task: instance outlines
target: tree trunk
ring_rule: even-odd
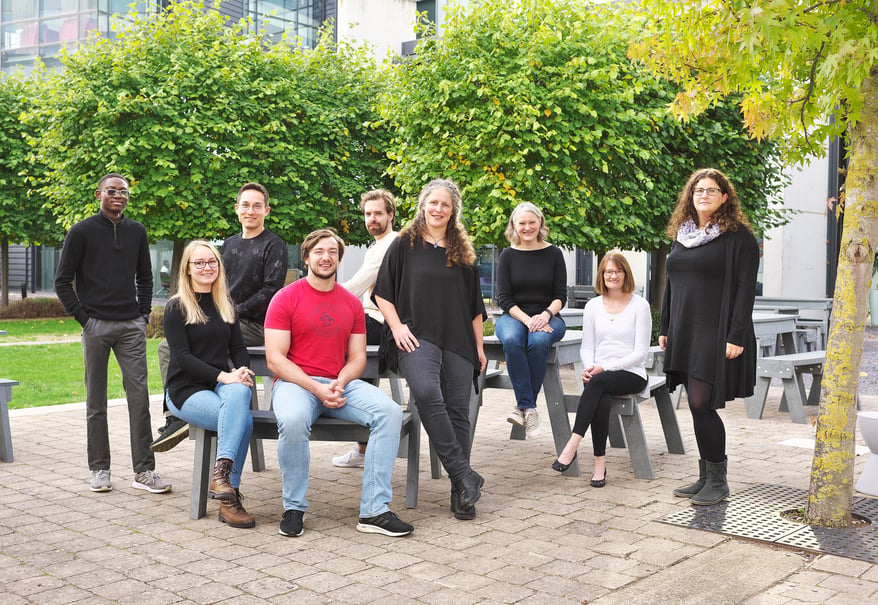
[[[670,250],[670,245],[666,243],[662,242],[655,254],[655,270],[653,278],[652,296],[650,302],[653,307],[657,309],[661,309],[663,302],[667,280],[666,260]]]
[[[171,282],[169,294],[169,297],[175,294],[177,290],[182,254],[185,247],[188,242],[187,240],[175,239],[173,243],[173,248],[171,268]]]
[[[863,86],[865,105],[861,121],[849,129],[850,159],[846,185],[844,224],[820,403],[806,514],[808,524],[830,527],[848,527],[851,522],[856,419],[856,397],[864,337],[864,325],[868,301],[868,290],[878,238],[878,120],[878,70],[874,70]]]
[[[0,263],[2,263],[2,267],[0,267],[0,307],[4,308],[8,307],[9,301],[9,244],[8,239],[5,235],[0,242]]]

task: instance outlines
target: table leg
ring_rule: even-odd
[[[571,429],[559,367],[556,363],[551,363],[547,366],[547,370],[543,385],[543,390],[546,400],[549,418],[555,444],[556,453],[560,454],[567,443],[571,434]],[[563,474],[564,476],[580,477],[580,470],[577,458]]]

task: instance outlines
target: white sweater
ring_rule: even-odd
[[[349,280],[340,284],[362,301],[365,313],[380,323],[384,324],[384,317],[370,298],[384,257],[389,247],[398,236],[398,232],[390,231],[383,237],[375,242],[365,253],[363,265]]]
[[[650,344],[652,320],[648,302],[635,294],[622,312],[614,315],[607,312],[604,306],[602,295],[587,302],[583,312],[583,329],[580,356],[584,368],[599,364],[606,371],[626,370],[644,378],[647,376],[644,366]]]

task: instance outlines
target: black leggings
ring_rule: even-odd
[[[642,391],[647,383],[646,379],[626,370],[605,371],[595,375],[586,383],[579,401],[573,429],[573,433],[583,436],[591,424],[594,456],[604,456],[609,427],[609,421],[612,396],[636,393]]]
[[[713,388],[711,384],[690,376],[686,376],[685,382],[690,411],[692,415],[695,435],[701,459],[712,462],[723,462],[726,458],[726,435],[724,425],[717,411],[711,408],[711,397]]]

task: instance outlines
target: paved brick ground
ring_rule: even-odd
[[[175,485],[172,494],[154,495],[132,489],[126,408],[115,404],[110,410],[114,491],[98,495],[87,490],[83,405],[11,412],[15,462],[0,465],[0,591],[4,605],[23,603],[325,603],[428,604],[737,603],[783,605],[797,603],[878,603],[878,568],[860,561],[781,548],[657,522],[688,503],[672,496],[671,489],[691,477],[697,463],[688,411],[678,412],[689,455],[667,455],[655,409],[648,403],[641,406],[658,479],[635,480],[625,450],[609,449],[608,485],[603,489],[589,488],[590,452],[582,446],[584,478],[563,478],[549,468],[554,455],[547,423],[538,439],[508,441],[509,392],[489,391],[476,433],[472,464],[487,478],[476,521],[456,522],[448,510],[449,481],[430,479],[426,444],[421,453],[420,498],[417,509],[404,510],[405,464],[396,464],[394,510],[417,527],[413,535],[397,540],[355,531],[361,471],[334,468],[328,460],[346,447],[337,443],[312,443],[311,509],[305,516],[305,535],[287,539],[276,533],[282,509],[274,441],[266,443],[266,472],[244,472],[245,507],[258,518],[255,530],[232,529],[216,521],[217,503],[209,502],[207,517],[193,522],[188,516],[193,451],[191,441],[157,457],[158,471]],[[807,489],[812,451],[779,444],[788,438],[813,438],[813,427],[793,424],[776,410],[779,389],[773,389],[764,420],[748,420],[739,401],[723,413],[727,425],[732,491],[760,482]],[[152,407],[155,427],[159,426],[161,405],[156,397]],[[866,397],[864,408],[878,410],[878,397]],[[857,477],[867,456],[857,457]],[[572,371],[565,378],[573,386]]]

